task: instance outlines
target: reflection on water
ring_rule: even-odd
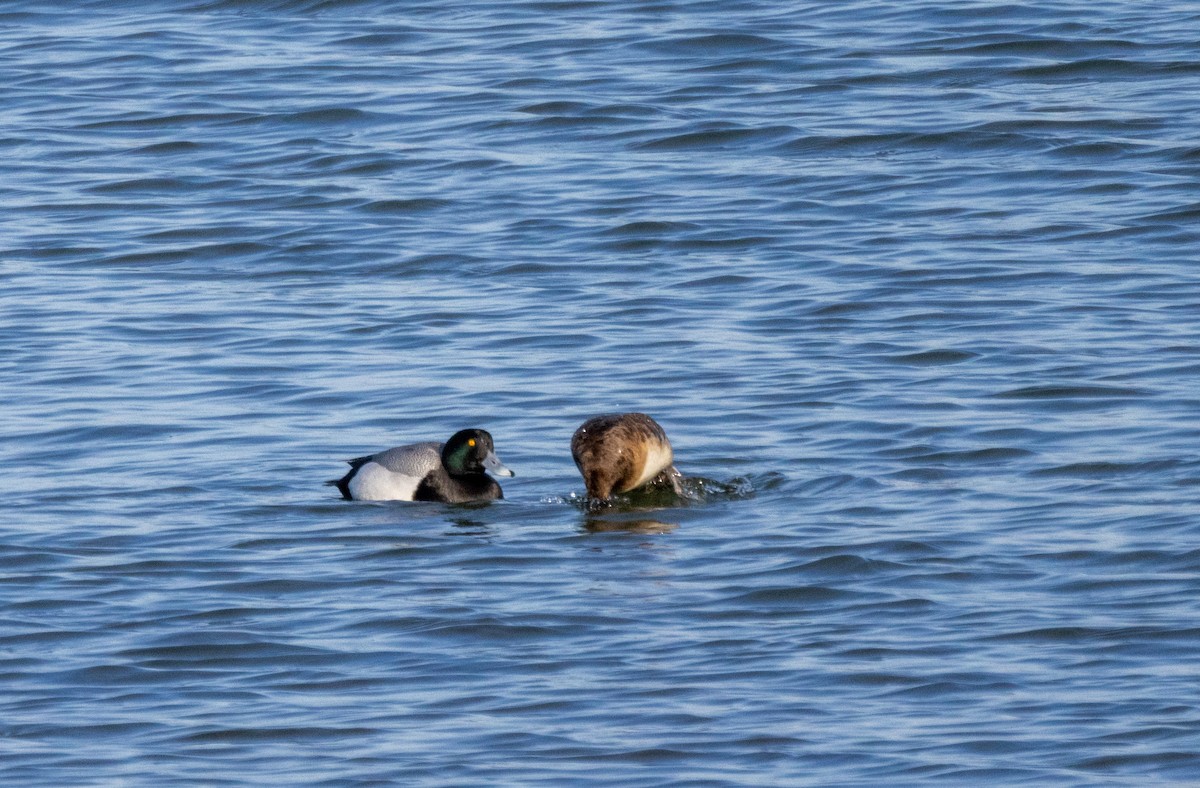
[[[610,516],[587,516],[583,522],[583,528],[590,533],[623,532],[638,534],[664,534],[672,532],[678,528],[678,524],[665,522],[633,516],[620,516],[615,514]]]
[[[456,528],[455,534],[477,535],[486,536],[494,534],[496,530],[495,526],[479,519],[475,519],[460,515],[455,514],[448,519]]]
[[[668,533],[679,527],[679,523],[669,522],[671,509],[698,507],[721,501],[734,501],[752,497],[755,493],[755,482],[749,477],[738,477],[725,481],[702,477],[678,474],[674,479],[662,479],[635,490],[600,501],[576,497],[570,499],[571,503],[585,512],[584,529],[591,532],[627,531],[633,533]],[[767,489],[782,481],[783,476],[774,472],[758,475],[757,482]]]

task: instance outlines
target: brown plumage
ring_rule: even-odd
[[[624,413],[597,416],[587,420],[574,433],[571,444],[573,458],[583,477],[589,498],[603,499],[638,488],[664,475],[670,477],[672,485],[678,487],[675,478],[679,475],[672,466],[673,456],[671,445],[662,427],[650,417],[642,413]]]

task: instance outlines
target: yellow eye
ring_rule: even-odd
[[[473,447],[477,446],[476,445],[476,440],[472,438],[468,440],[468,446]]]

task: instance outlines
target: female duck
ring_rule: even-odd
[[[392,500],[461,503],[501,499],[503,495],[499,484],[484,472],[489,471],[497,475],[510,477],[515,474],[502,464],[495,453],[492,436],[484,430],[466,429],[456,433],[444,444],[425,442],[396,447],[371,455],[350,460],[351,470],[342,478],[328,483],[337,486],[345,499],[377,501]]]
[[[642,413],[624,413],[597,416],[587,420],[575,432],[571,441],[571,449],[574,460],[583,477],[589,499],[599,500],[630,491],[652,482],[667,482],[679,493],[679,473],[673,466],[672,447],[662,427],[649,416]]]

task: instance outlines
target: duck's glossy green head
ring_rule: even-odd
[[[454,434],[445,444],[442,450],[442,463],[452,475],[461,475],[478,474],[487,471],[499,476],[515,476],[514,472],[503,465],[496,455],[492,436],[486,431],[478,429],[465,429]]]

